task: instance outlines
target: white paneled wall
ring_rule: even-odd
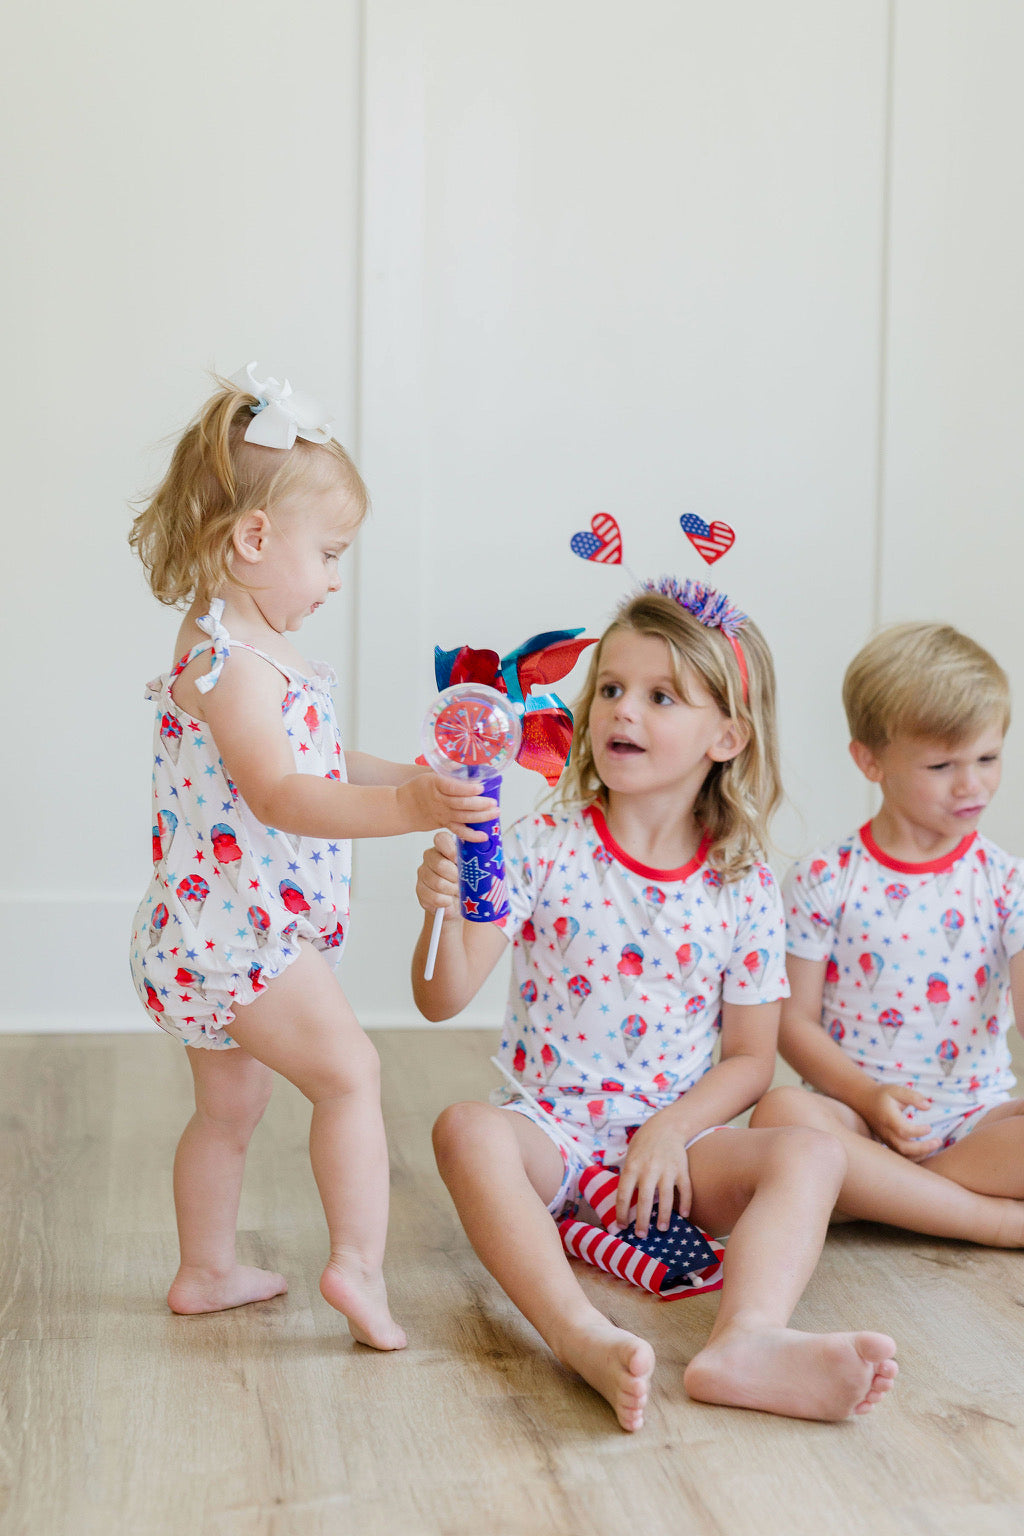
[[[251,356],[334,398],[375,500],[350,571],[350,595],[309,624],[302,643],[338,666],[350,740],[381,755],[412,756],[432,684],[432,645],[507,649],[540,628],[603,624],[628,578],[575,560],[567,541],[602,508],[618,517],[633,570],[701,573],[677,521],[688,510],[733,524],[737,544],[712,574],[766,629],[779,662],[788,806],[777,827],[782,859],[855,824],[869,803],[847,756],[837,689],[844,665],[878,618],[948,614],[1016,669],[1014,576],[1021,563],[1022,215],[1016,193],[1024,19],[1012,0],[729,0],[648,0],[627,10],[604,0],[366,0],[352,3],[188,0],[168,14],[123,3],[21,17],[3,97],[14,177],[8,248],[14,362],[0,383],[8,462],[8,560],[4,565],[5,847],[0,906],[7,985],[0,1028],[147,1027],[126,977],[126,926],[147,874],[149,719],[140,684],[167,664],[175,621],[151,600],[125,546],[126,499],[154,477],[170,434],[202,400],[204,366],[232,370]],[[417,917],[412,887],[419,837],[359,846],[347,988],[368,1023],[414,1022],[406,969]],[[1012,741],[1007,786],[988,827],[1024,852],[1023,780]],[[509,813],[527,808],[542,781],[513,769],[504,792]],[[497,1018],[503,988],[496,977],[466,1019]]]
[[[941,616],[989,646],[1010,674],[1019,712],[1024,712],[1024,647],[1021,642],[1020,597],[1024,555],[1024,211],[1019,191],[1024,110],[1019,85],[1024,57],[1024,8],[1010,0],[933,4],[928,0],[899,0],[896,29],[889,321],[883,539],[881,555],[881,615],[887,621]],[[1010,733],[1002,790],[985,820],[985,831],[1015,852],[1024,854],[1024,738],[1019,727]]]

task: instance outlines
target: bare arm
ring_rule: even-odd
[[[363,753],[345,750],[345,763],[349,783],[362,786],[401,785],[413,778],[431,772],[429,768],[419,764],[394,762]]]
[[[417,876],[417,897],[424,911],[424,923],[412,959],[412,988],[418,1009],[429,1021],[438,1022],[451,1018],[467,1006],[509,945],[502,930],[493,923],[472,923],[462,918],[458,904],[458,875],[453,838],[449,832],[437,832],[433,847],[426,851]],[[445,911],[432,980],[424,980],[424,970],[435,911]]]
[[[872,1086],[872,1080],[856,1066],[822,1026],[824,989],[827,960],[811,960],[791,955],[787,959],[787,971],[792,995],[783,1001],[779,1040],[779,1053],[805,1080],[823,1093],[840,1100],[860,1112]]]
[[[902,1154],[918,1159],[938,1149],[939,1140],[929,1137],[930,1126],[925,1122],[909,1123],[903,1113],[904,1105],[926,1110],[929,1104],[923,1095],[903,1085],[878,1082],[857,1066],[822,1027],[823,993],[827,961],[810,960],[790,955],[786,961],[792,996],[783,1002],[779,1044],[780,1054],[802,1077],[819,1091],[848,1105],[889,1145]]]
[[[780,1004],[742,1005],[723,1002],[721,1058],[698,1082],[671,1105],[657,1112],[636,1131],[624,1162],[617,1199],[616,1220],[625,1225],[634,1192],[637,1196],[637,1231],[646,1235],[653,1201],[659,1202],[658,1227],[666,1230],[674,1203],[685,1217],[693,1201],[685,1146],[701,1131],[725,1123],[753,1105],[766,1092],[773,1076]]]
[[[1016,1025],[1019,1033],[1024,1035],[1024,950],[1010,958],[1009,967],[1010,988]]]
[[[483,835],[472,830],[470,824],[494,816],[494,802],[476,795],[473,785],[418,770],[398,780],[388,777],[388,770],[405,768],[356,754],[357,766],[367,770],[372,782],[349,784],[296,772],[291,748],[281,722],[282,677],[263,660],[245,651],[234,651],[225,664],[219,682],[204,699],[207,723],[229,775],[254,814],[266,825],[301,836],[349,838],[386,836],[450,825],[460,836],[476,841]]]

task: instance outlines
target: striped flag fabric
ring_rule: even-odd
[[[606,1230],[614,1219],[619,1173],[593,1164],[580,1175],[580,1192],[602,1222],[601,1226],[569,1218],[558,1225],[565,1251],[666,1301],[718,1290],[723,1286],[723,1245],[674,1212],[667,1231],[662,1233],[652,1225],[645,1238],[637,1237],[633,1221],[617,1235]]]
[[[620,564],[622,560],[622,542],[619,526],[615,518],[608,513],[599,512],[591,520],[591,531],[582,531],[575,534],[570,541],[570,547],[579,557],[594,563]]]
[[[720,520],[716,520],[709,524],[695,514],[684,514],[680,519],[680,525],[690,542],[707,564],[713,564],[730,549],[735,540],[735,533],[731,526]]]

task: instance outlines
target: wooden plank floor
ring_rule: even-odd
[[[168,1173],[174,1144],[190,1108],[185,1056],[163,1036],[0,1038],[0,1534],[8,1536],[428,1536],[606,1536],[633,1528],[655,1536],[821,1536],[1004,1536],[1024,1530],[1024,1257],[860,1227],[836,1231],[794,1321],[805,1328],[882,1326],[898,1338],[902,1371],[896,1393],[870,1417],[834,1427],[696,1405],[681,1390],[682,1370],[709,1330],[715,1297],[662,1304],[592,1271],[583,1271],[586,1289],[617,1322],[652,1339],[660,1361],[646,1430],[633,1438],[620,1432],[600,1399],[559,1367],[482,1270],[463,1237],[429,1155],[429,1125],[451,1098],[481,1096],[492,1083],[490,1033],[379,1032],[394,1173],[389,1275],[393,1307],[412,1339],[404,1354],[383,1356],[355,1346],[315,1289],[324,1255],[323,1225],[305,1151],[308,1116],[301,1097],[281,1084],[252,1147],[241,1216],[243,1258],[287,1273],[289,1296],[213,1317],[174,1318],[162,1299],[177,1256]]]

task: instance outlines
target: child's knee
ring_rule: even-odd
[[[752,1113],[750,1123],[753,1128],[770,1128],[806,1124],[808,1119],[806,1102],[811,1096],[804,1089],[793,1086],[781,1086],[769,1090],[756,1105]]]
[[[813,1127],[789,1125],[774,1128],[772,1142],[765,1163],[787,1176],[796,1175],[838,1190],[846,1174],[848,1161],[846,1150],[838,1139],[827,1132]]]
[[[455,1165],[488,1134],[493,1125],[495,1112],[492,1106],[474,1101],[465,1101],[450,1105],[440,1114],[433,1128],[432,1139],[436,1161],[442,1174]]]
[[[360,1030],[354,1037],[346,1040],[344,1048],[336,1051],[331,1059],[318,1069],[315,1090],[301,1084],[303,1092],[315,1103],[323,1099],[344,1097],[354,1091],[374,1093],[379,1098],[381,1075],[379,1055],[371,1040]]]
[[[272,1079],[269,1075],[249,1084],[223,1085],[205,1090],[196,1096],[196,1112],[208,1124],[246,1144],[266,1110],[272,1092]]]

